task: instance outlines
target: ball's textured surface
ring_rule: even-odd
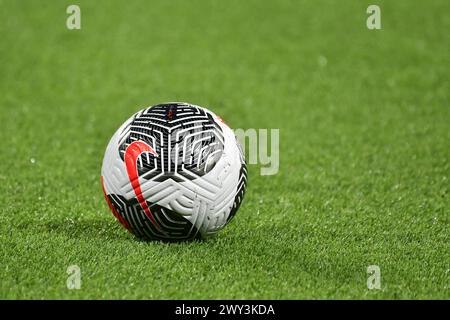
[[[184,240],[198,238],[206,238],[216,233],[226,225],[235,214],[241,203],[246,189],[247,175],[244,156],[232,130],[217,116],[205,108],[185,103],[167,103],[153,106],[137,112],[118,129],[109,142],[104,156],[101,174],[104,194],[109,206],[116,217],[130,232],[143,239],[172,240]]]

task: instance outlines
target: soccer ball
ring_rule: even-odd
[[[247,182],[246,164],[242,150],[233,132],[220,118],[207,109],[187,103],[167,103],[146,108],[131,116],[115,133],[108,144],[103,161],[101,175],[103,190],[107,202],[113,213],[123,226],[139,238],[147,240],[189,240],[209,237],[217,233],[233,218],[242,202]]]

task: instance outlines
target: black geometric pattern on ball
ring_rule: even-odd
[[[169,175],[176,181],[182,181],[178,175],[190,180],[200,177],[209,172],[221,157],[224,147],[224,139],[222,130],[211,114],[201,108],[192,105],[181,103],[170,103],[152,106],[138,113],[121,134],[121,143],[119,149],[120,155],[123,160],[126,148],[135,141],[144,141],[155,150],[157,155],[147,153],[138,159],[138,165],[139,175],[146,179],[155,179],[155,181],[164,181]]]
[[[147,202],[153,216],[164,231],[158,230],[146,215],[139,202],[134,198],[127,200],[122,196],[111,193],[108,197],[111,203],[123,219],[127,222],[131,232],[141,239],[146,240],[162,240],[166,241],[171,240],[176,241],[185,240],[200,239],[200,235],[196,227],[189,221],[180,215],[166,208]]]
[[[228,222],[234,217],[240,206],[243,200],[245,193],[247,185],[247,168],[243,151],[240,145],[239,146],[238,144],[240,153],[241,165],[239,176],[239,180],[238,184],[237,191],[233,205],[233,206],[227,219],[227,223]]]

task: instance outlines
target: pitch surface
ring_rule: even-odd
[[[377,1],[382,10],[382,30],[372,32],[366,28],[366,3],[352,1],[258,1],[77,1],[82,11],[82,30],[70,31],[65,28],[67,1],[7,1],[0,1],[0,112],[2,151],[0,157],[0,298],[421,298],[449,298],[450,255],[449,246],[449,69],[448,49],[450,24],[448,1]],[[99,176],[103,151],[112,133],[129,115],[148,105],[174,100],[187,101],[210,108],[234,128],[280,128],[280,170],[277,175],[261,177],[258,166],[249,165],[249,184],[246,197],[235,219],[214,240],[179,244],[139,243],[113,218],[103,198]],[[81,290],[67,290],[67,266],[79,265],[83,277]],[[367,266],[378,265],[381,270],[381,290],[367,290]]]

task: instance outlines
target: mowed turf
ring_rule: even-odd
[[[66,30],[66,8],[72,1],[4,1],[0,2],[0,142],[0,298],[136,298],[140,299],[191,298],[286,298],[364,298],[450,298],[449,174],[450,170],[449,50],[450,6],[448,1],[198,1],[76,1],[81,8],[82,30]],[[210,108],[234,128],[280,128],[280,173],[261,177],[258,164],[249,166],[249,183],[244,202],[235,219],[215,238],[201,242],[174,244],[138,242],[114,219],[102,195],[100,180],[101,161],[109,138],[124,120],[145,106],[168,101],[186,101]],[[370,31],[366,27],[366,9],[369,4],[380,4],[383,30]],[[71,264],[81,267],[81,290],[67,290],[67,269]],[[381,271],[381,290],[367,289],[367,266],[378,265]]]

